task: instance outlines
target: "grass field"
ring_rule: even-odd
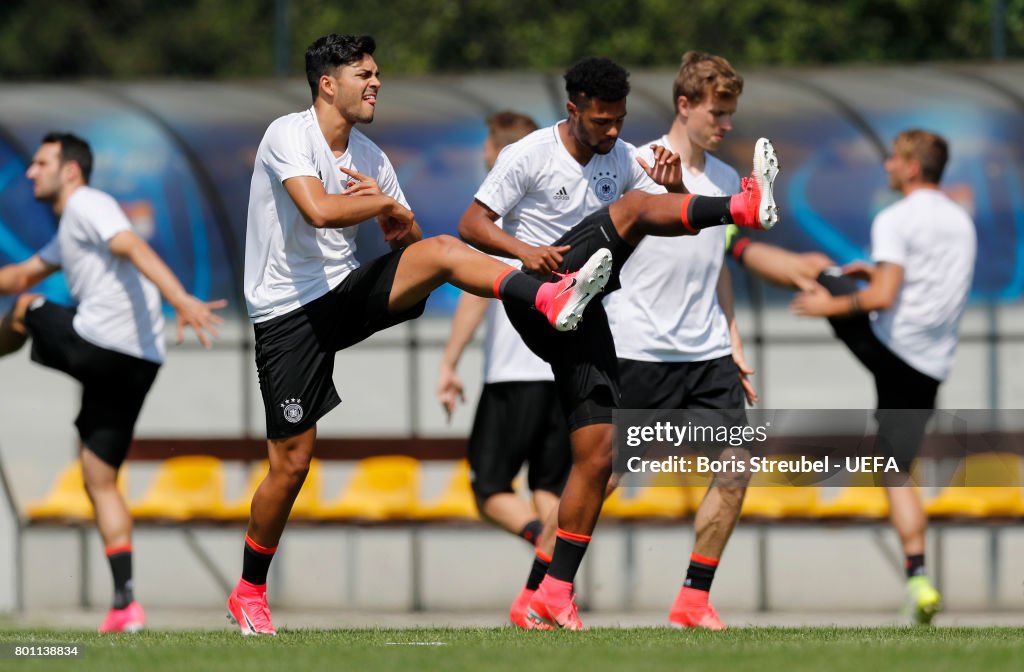
[[[0,671],[65,670],[107,672],[128,670],[201,672],[207,670],[250,672],[325,670],[391,670],[409,672],[417,670],[538,672],[544,670],[591,672],[599,670],[756,670],[760,672],[811,670],[905,671],[1024,670],[1024,628],[741,628],[722,633],[671,630],[666,628],[597,629],[581,633],[561,632],[527,632],[501,627],[497,629],[463,629],[287,631],[274,638],[243,638],[234,633],[209,631],[149,632],[134,636],[101,637],[87,632],[26,630],[0,632],[0,649],[5,649]],[[84,645],[83,659],[31,659],[10,657],[10,644],[73,643]]]

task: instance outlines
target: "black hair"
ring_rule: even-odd
[[[329,73],[339,66],[356,63],[366,55],[373,55],[376,45],[375,40],[370,36],[339,35],[332,33],[319,38],[308,47],[305,54],[305,65],[307,79],[314,102],[318,95],[320,77]]]
[[[625,99],[630,92],[629,73],[621,66],[610,59],[602,57],[586,57],[573,64],[564,75],[568,97],[576,106],[585,107],[590,99],[596,99],[606,102],[615,102]]]
[[[79,166],[85,183],[88,184],[93,166],[93,156],[91,148],[87,141],[69,132],[60,132],[52,131],[43,136],[40,144],[58,143],[60,147],[60,161],[62,165],[69,161],[75,161]]]

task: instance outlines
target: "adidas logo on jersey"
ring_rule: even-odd
[[[564,186],[558,190],[554,196],[554,200],[563,200],[568,201],[570,197],[569,196]]]

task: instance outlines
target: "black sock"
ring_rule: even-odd
[[[504,301],[515,301],[533,307],[539,290],[543,283],[536,278],[518,270],[513,270],[502,279],[498,288],[498,298]]]
[[[535,546],[542,532],[543,526],[539,519],[535,519],[526,524],[518,534],[522,539]]]
[[[699,230],[710,227],[733,223],[730,207],[731,197],[714,197],[696,196],[688,200],[687,209],[687,217],[685,224],[693,230]]]
[[[540,557],[535,555],[529,576],[525,586],[526,590],[536,590],[546,574],[549,568],[550,563],[541,559]]]
[[[572,583],[581,564],[589,542],[584,540],[572,539],[563,536],[559,530],[552,560],[548,573],[552,578]]]
[[[269,549],[262,547],[255,548],[247,535],[244,548],[242,578],[246,581],[255,585],[263,585],[267,583],[267,577],[270,565],[277,548]]]
[[[712,584],[717,567],[717,563],[713,564],[695,559],[691,556],[690,563],[688,567],[686,576],[683,586],[703,591],[709,592]]]
[[[917,576],[926,576],[925,558],[925,554],[921,554],[911,555],[906,556],[906,561],[905,565],[906,569],[906,575],[908,579]]]
[[[122,609],[134,601],[132,573],[132,551],[130,545],[124,550],[119,550],[107,555],[114,583],[113,609]]]

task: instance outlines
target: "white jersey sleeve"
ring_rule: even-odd
[[[286,117],[277,120],[268,128],[259,157],[268,172],[282,182],[294,177],[307,176],[323,180],[316,167],[315,152],[309,136],[299,124],[285,122]]]
[[[92,242],[99,244],[108,242],[119,233],[132,230],[129,220],[115,199],[107,194],[93,189],[82,194],[82,198],[78,199],[79,206],[89,210],[89,216],[82,216],[79,220],[82,232]]]
[[[871,228],[871,247],[873,260],[877,263],[884,262],[897,264],[906,268],[909,251],[909,242],[906,238],[906,231],[908,227],[901,227],[899,222],[892,215],[894,211],[890,209],[878,214]]]
[[[388,158],[381,151],[380,155],[383,161],[379,171],[379,175],[377,179],[378,185],[384,194],[393,198],[405,207],[410,208],[409,204],[405,197],[393,166]]]
[[[502,218],[523,199],[532,188],[532,176],[536,174],[532,167],[531,158],[535,155],[515,145],[509,145],[500,153],[495,165],[485,179],[474,198],[485,205]]]
[[[59,235],[55,234],[53,238],[42,248],[36,254],[48,265],[61,267],[61,259]]]

